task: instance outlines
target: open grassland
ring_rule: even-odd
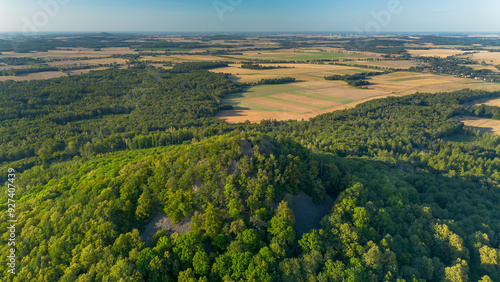
[[[459,116],[454,118],[464,123],[465,126],[473,128],[478,130],[484,133],[486,132],[498,135],[500,135],[500,120],[496,120],[485,118],[466,116]]]

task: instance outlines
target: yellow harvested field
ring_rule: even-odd
[[[43,58],[66,59],[87,57],[91,58],[102,57],[108,57],[115,54],[139,54],[133,50],[127,47],[124,48],[119,47],[115,48],[102,48],[101,51],[94,51],[93,49],[85,48],[66,48],[54,50],[50,50],[47,52],[31,52],[27,54],[26,53],[4,52],[0,56],[0,58],[12,57],[16,57],[16,58],[29,56],[35,58]]]
[[[444,58],[450,56],[461,54],[465,53],[465,51],[453,49],[448,49],[442,48],[444,49],[439,49],[419,50],[408,50],[408,53],[412,56],[436,57],[439,57]]]
[[[448,92],[467,88],[494,91],[500,91],[500,84],[492,83],[445,75],[437,75],[425,73],[400,72],[370,77],[368,89],[361,89],[348,86],[345,81],[326,81],[323,76],[338,74],[343,75],[371,71],[375,70],[358,67],[314,64],[260,64],[267,66],[283,66],[288,68],[261,70],[240,69],[240,64],[233,64],[228,67],[211,70],[212,72],[229,73],[234,81],[241,82],[256,82],[262,79],[285,77],[296,77],[296,82],[283,85],[259,85],[250,87],[242,93],[228,95],[223,103],[233,105],[233,110],[220,112],[218,117],[230,123],[245,122],[243,121],[259,122],[264,119],[271,119],[282,120],[293,119],[297,120],[310,118],[320,114],[351,107],[368,100],[391,96],[398,96],[412,94],[417,92],[426,93]]]
[[[276,111],[264,111],[242,110],[225,110],[218,113],[216,117],[225,121],[230,124],[239,123],[243,122],[248,121],[252,123],[258,123],[264,120],[276,120],[280,121],[287,120],[308,120],[321,114],[332,112],[338,110],[342,110],[355,107],[357,105],[365,102],[370,100],[388,97],[393,95],[382,95],[384,96],[379,96],[346,104],[342,104],[325,109],[307,113],[282,112]]]
[[[67,76],[67,74],[59,71],[49,71],[51,72],[30,73],[30,74],[15,76],[0,76],[0,81],[12,80],[17,81],[22,81],[39,80],[55,78],[65,76]]]
[[[465,56],[480,63],[484,60],[487,64],[500,65],[500,52],[494,52],[483,51],[476,53]]]
[[[465,103],[464,102],[464,106],[469,107],[475,105],[480,105],[482,104],[492,106],[496,106],[500,107],[500,98],[496,97],[488,97],[490,98],[485,98],[472,101]]]
[[[397,72],[385,75],[375,76],[370,79],[371,85],[368,86],[369,89],[396,94],[403,95],[412,94],[416,92],[427,93],[448,92],[467,88],[494,91],[500,90],[500,84],[496,83],[488,83],[481,81],[445,75],[439,75],[418,73],[406,72]]]
[[[478,130],[484,133],[485,132],[491,133],[493,134],[500,135],[500,121],[491,119],[477,117],[465,116],[459,116],[454,118],[464,123],[465,126],[473,128]]]
[[[380,71],[358,67],[335,65],[307,64],[260,64],[263,66],[280,66],[281,68],[262,70],[256,70],[240,68],[241,64],[232,64],[228,67],[211,70],[212,72],[227,73],[231,73],[233,81],[242,82],[256,82],[263,79],[286,77],[294,77],[299,81],[307,81],[316,80],[325,82],[324,77],[337,74],[340,75],[352,74],[369,71]]]
[[[500,70],[494,66],[490,65],[488,65],[484,66],[479,64],[475,65],[476,64],[472,64],[468,65],[464,65],[470,67],[476,70],[487,69],[491,70],[493,72],[500,73]]]

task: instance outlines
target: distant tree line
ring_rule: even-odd
[[[279,68],[289,68],[285,66],[264,66],[259,64],[255,64],[251,62],[244,62],[243,64],[242,62],[241,68],[245,69],[260,70],[281,69]]]
[[[26,65],[45,64],[52,61],[56,61],[53,59],[40,58],[22,57],[7,57],[5,58],[0,58],[0,64],[3,63],[7,65],[13,66]]]
[[[370,83],[369,81],[365,80],[367,77],[372,76],[380,75],[390,73],[393,71],[386,71],[384,72],[375,72],[359,73],[348,75],[338,75],[324,76],[325,80],[338,80],[347,82],[349,86],[359,87],[369,85]]]
[[[187,62],[185,63],[181,63],[175,64],[171,70],[172,73],[185,73],[190,72],[194,70],[199,70],[201,69],[206,70],[225,67],[228,67],[228,64],[224,62]]]
[[[266,79],[262,79],[257,82],[253,82],[243,83],[241,84],[247,86],[256,85],[261,85],[278,84],[282,84],[291,83],[296,81],[296,79],[292,77],[283,77],[281,78],[276,78]]]

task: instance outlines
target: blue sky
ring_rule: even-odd
[[[333,32],[337,31],[352,32],[378,31],[383,32],[415,32],[436,31],[465,32],[500,32],[500,0],[477,0],[473,2],[462,0],[444,0],[440,1],[422,0],[320,0],[316,1],[296,0],[188,0],[182,1],[158,0],[0,0],[0,32],[25,30],[32,31],[123,31],[202,32],[218,31],[231,32],[262,32],[311,31]]]

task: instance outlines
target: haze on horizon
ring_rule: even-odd
[[[188,1],[150,0],[137,1],[129,0],[28,0],[20,1],[0,0],[0,32],[10,32],[33,31],[40,32],[59,31],[116,32],[123,31],[192,32],[304,32],[308,31],[327,32],[343,31],[360,33],[367,32],[474,32],[500,33],[500,18],[497,13],[500,9],[500,0],[479,0],[472,3],[461,0],[445,0],[437,2],[429,0],[357,0],[353,1],[323,0],[312,2],[301,0],[275,1],[251,0],[192,0]]]

